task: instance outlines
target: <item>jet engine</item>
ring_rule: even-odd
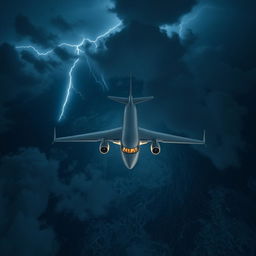
[[[160,145],[157,141],[153,141],[151,144],[150,149],[152,154],[154,155],[158,155],[159,154],[161,150]]]
[[[108,142],[107,141],[103,141],[100,143],[99,150],[101,154],[107,154],[109,151],[110,146]]]

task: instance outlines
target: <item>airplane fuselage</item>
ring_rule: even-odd
[[[136,106],[133,102],[132,96],[129,96],[129,100],[125,107],[123,121],[123,125],[121,143],[121,150],[122,158],[126,167],[130,169],[132,169],[136,164],[138,160],[139,152],[139,146],[140,142],[139,139],[138,128],[137,111]]]

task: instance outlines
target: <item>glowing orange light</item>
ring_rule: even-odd
[[[136,153],[140,150],[139,149],[138,147],[132,148],[121,147],[122,152],[124,152],[130,154]]]

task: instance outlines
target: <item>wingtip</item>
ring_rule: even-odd
[[[203,135],[203,143],[206,144],[206,130],[204,130]]]
[[[54,127],[54,131],[52,144],[54,144],[56,139],[56,127]]]

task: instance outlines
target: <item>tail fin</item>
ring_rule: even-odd
[[[151,100],[155,97],[152,96],[144,97],[133,98],[132,93],[132,76],[130,73],[130,83],[129,96],[128,98],[124,97],[118,97],[112,96],[108,96],[108,98],[119,103],[123,104],[127,104],[131,101],[132,102],[135,104],[137,104]]]
[[[130,84],[129,97],[132,97],[132,75],[130,72]]]

